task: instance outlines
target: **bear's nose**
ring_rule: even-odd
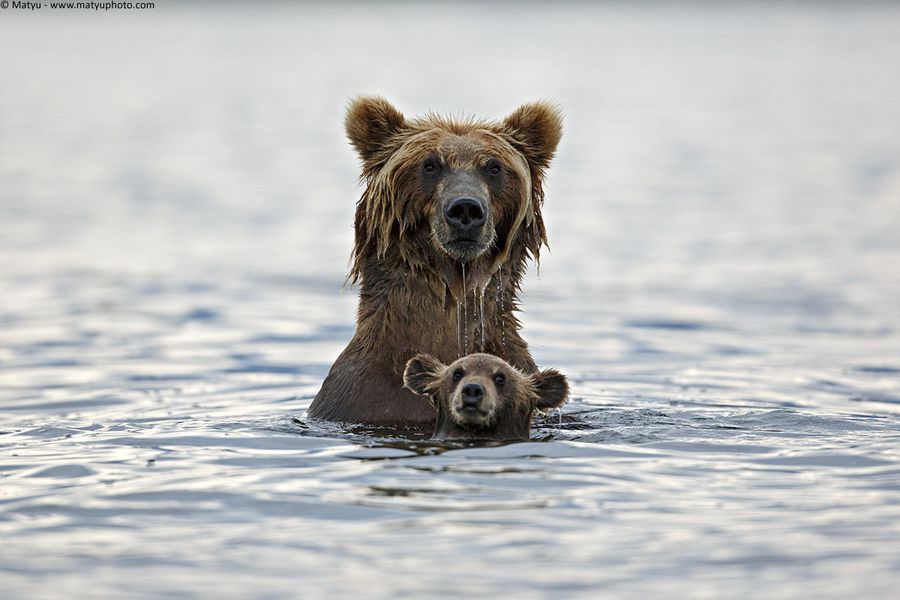
[[[455,229],[463,233],[478,229],[485,223],[486,217],[486,211],[483,203],[479,199],[468,197],[460,197],[451,201],[447,206],[445,210],[445,218],[448,224]]]
[[[468,383],[461,389],[462,397],[462,402],[464,407],[477,407],[485,395],[485,389],[481,384],[475,383]]]

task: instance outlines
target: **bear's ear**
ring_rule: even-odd
[[[406,124],[404,116],[383,98],[375,96],[364,96],[353,99],[348,107],[344,123],[347,136],[366,166],[377,161],[376,157],[385,146],[389,139],[404,128]]]
[[[560,110],[550,102],[540,101],[522,105],[503,121],[503,125],[506,131],[515,141],[518,148],[531,163],[542,169],[549,165],[554,155],[562,134],[562,116]]]
[[[566,376],[554,369],[546,369],[542,371],[534,374],[530,377],[536,388],[539,397],[537,401],[536,408],[542,411],[546,411],[560,406],[567,401],[569,390]]]
[[[446,367],[442,362],[428,354],[420,353],[408,361],[405,369],[403,378],[405,387],[418,394],[428,396],[436,392],[435,384],[439,384],[440,379],[440,375]]]

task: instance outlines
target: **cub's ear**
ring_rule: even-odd
[[[391,137],[403,129],[406,124],[404,116],[383,98],[375,96],[361,96],[352,100],[348,107],[344,122],[347,136],[364,163],[368,168],[373,162],[378,162],[378,156]]]
[[[408,361],[404,372],[404,386],[414,392],[421,395],[430,395],[436,391],[436,384],[439,384],[440,375],[446,367],[446,366],[437,359],[430,355],[421,353]]]
[[[536,406],[539,410],[546,411],[561,406],[568,398],[569,389],[566,376],[554,369],[546,369],[538,373],[533,374],[531,378],[536,388],[539,397]]]
[[[540,101],[522,105],[503,121],[503,125],[506,131],[515,141],[518,148],[531,163],[542,169],[549,165],[554,155],[562,134],[562,116],[560,110],[550,102]]]

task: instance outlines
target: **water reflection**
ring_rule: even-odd
[[[0,579],[9,597],[56,598],[61,590],[111,597],[361,595],[683,596],[890,597],[897,585],[900,413],[900,278],[900,151],[898,65],[900,21],[895,5],[529,5],[522,11],[503,3],[470,11],[438,5],[341,6],[161,6],[150,16],[3,13],[0,52],[13,59],[0,64],[0,330]],[[309,421],[304,413],[328,368],[353,331],[354,291],[341,290],[351,244],[357,169],[339,124],[347,97],[382,92],[411,114],[430,108],[500,116],[528,98],[557,98],[566,112],[566,133],[550,175],[545,213],[552,249],[525,284],[523,323],[538,362],[567,372],[575,399],[535,425],[532,442],[495,445],[432,443],[429,432],[337,426]],[[410,52],[441,40],[453,31],[453,53]]]

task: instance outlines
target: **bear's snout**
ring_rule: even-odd
[[[487,212],[483,202],[476,198],[464,196],[451,200],[447,205],[444,212],[445,221],[459,236],[477,237],[480,229],[485,225]]]
[[[469,262],[484,253],[490,246],[494,238],[492,205],[489,186],[478,172],[469,166],[448,168],[448,172],[437,186],[435,195],[436,205],[432,227],[433,237],[442,250],[460,262]]]
[[[494,418],[498,405],[499,397],[486,387],[485,382],[480,377],[464,379],[457,388],[449,404],[450,412],[456,422],[465,425],[482,427],[488,425]]]
[[[480,383],[468,383],[461,390],[463,408],[478,408],[485,395],[485,389]]]

